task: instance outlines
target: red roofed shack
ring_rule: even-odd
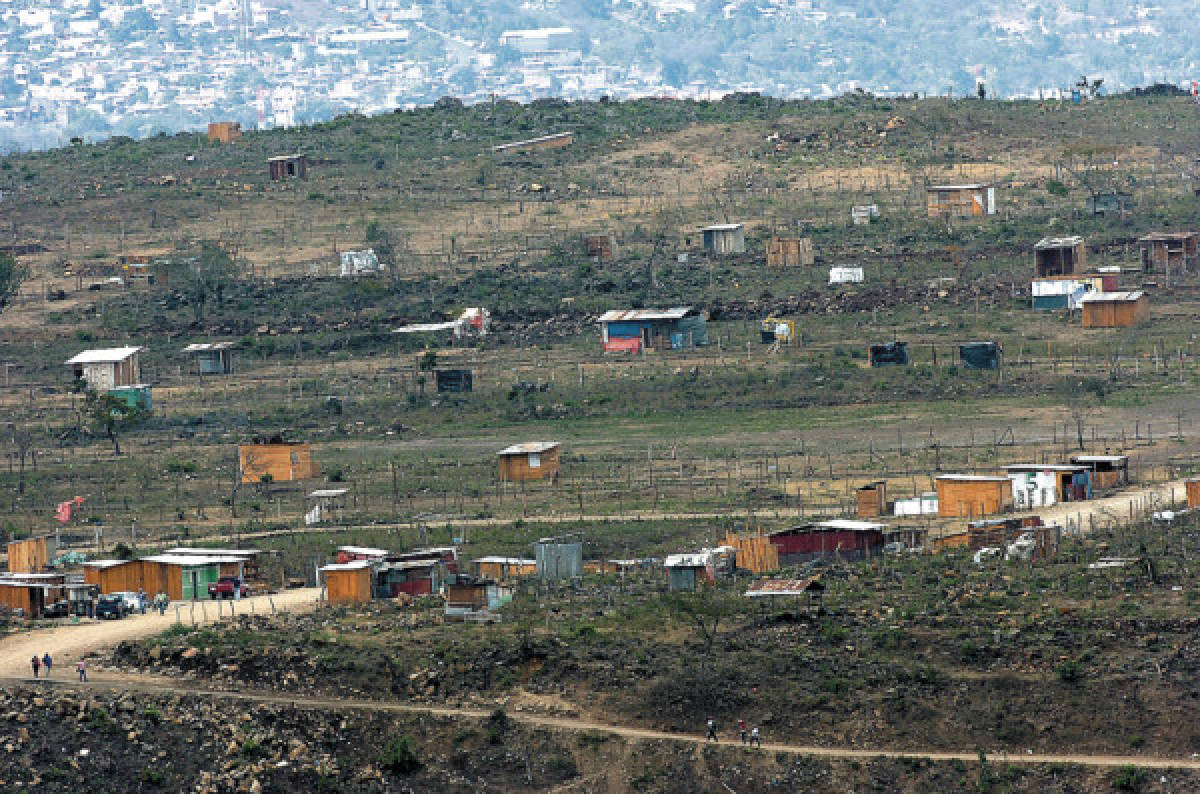
[[[843,559],[856,560],[872,556],[884,545],[885,524],[857,520],[836,519],[806,524],[770,533],[767,539],[779,549],[779,557],[781,565],[790,565],[820,558],[829,558],[837,555]]]

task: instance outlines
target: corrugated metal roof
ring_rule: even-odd
[[[249,557],[264,553],[260,550],[248,549],[231,549],[215,548],[193,547],[178,547],[165,550],[161,553],[168,555],[222,556],[239,557]]]
[[[726,223],[724,224],[716,224],[702,227],[701,231],[707,232],[710,231],[732,231],[744,228],[744,224],[738,223]]]
[[[309,495],[310,498],[330,498],[344,495],[349,492],[347,488],[336,488],[334,489],[319,489],[312,491]]]
[[[1139,238],[1139,242],[1148,241],[1179,241],[1191,239],[1198,235],[1194,232],[1153,232]]]
[[[132,562],[132,560],[107,559],[105,560],[92,560],[83,562],[84,567],[88,567],[100,569],[105,569]]]
[[[416,324],[409,325],[398,328],[392,330],[392,333],[402,334],[424,332],[432,332],[450,330],[454,329],[458,323],[452,321],[447,322]]]
[[[825,590],[819,576],[814,576],[803,579],[764,579],[756,582],[743,594],[748,597],[781,596],[800,596],[816,590]]]
[[[1008,471],[1079,471],[1086,470],[1087,466],[1066,464],[1010,464],[1003,467]]]
[[[536,566],[536,560],[532,559],[514,558],[495,556],[489,556],[471,560],[472,563],[501,564],[529,566]]]
[[[1078,302],[1125,302],[1136,301],[1143,297],[1145,293],[1139,289],[1132,291],[1123,291],[1103,293],[1088,293],[1080,298]]]
[[[691,307],[673,307],[668,309],[646,309],[610,310],[601,315],[597,322],[601,323],[646,320],[675,320],[682,319],[695,310]]]
[[[348,546],[339,546],[335,551],[351,554],[356,554],[372,556],[385,556],[391,552],[385,549],[368,547]]]
[[[187,353],[218,351],[230,349],[234,346],[234,342],[228,341],[221,342],[201,343],[193,343],[186,346],[182,352]]]
[[[1044,238],[1034,245],[1035,250],[1042,250],[1074,247],[1083,242],[1083,238],[1079,236],[1067,236],[1063,237]]]
[[[677,567],[682,567],[686,568],[695,567],[706,567],[712,560],[712,554],[709,552],[700,552],[696,553],[689,553],[668,555],[664,561],[664,567],[668,568]]]
[[[887,528],[887,524],[849,519],[833,519],[800,525],[768,533],[769,536],[780,535],[800,531],[826,530],[855,531],[881,531]]]
[[[140,560],[162,564],[169,564],[185,566],[211,565],[232,562],[243,562],[248,561],[246,557],[227,555],[221,555],[205,556],[197,554],[161,554],[142,558]]]
[[[944,475],[938,475],[934,480],[961,481],[992,482],[1003,482],[1008,480],[1007,476],[989,475],[946,474]]]
[[[926,191],[968,190],[973,189],[980,189],[992,187],[991,183],[969,183],[965,184],[939,185],[931,185],[926,187]]]
[[[335,571],[341,571],[367,569],[372,565],[371,561],[365,560],[357,560],[345,563],[334,563],[323,566],[318,569],[320,572]]]
[[[120,362],[145,349],[137,346],[116,348],[85,350],[65,362],[67,364],[108,363]]]
[[[1071,460],[1081,463],[1094,463],[1099,462],[1120,463],[1128,460],[1128,456],[1122,455],[1074,455]]]
[[[559,446],[559,442],[539,442],[525,442],[511,445],[501,450],[496,454],[499,456],[529,454],[531,453],[536,454],[548,451]]]

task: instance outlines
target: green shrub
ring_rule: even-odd
[[[1120,767],[1114,772],[1113,779],[1113,787],[1122,791],[1139,791],[1146,779],[1146,772],[1131,764]]]
[[[379,757],[379,763],[381,767],[393,774],[404,775],[410,774],[421,768],[422,764],[416,752],[413,741],[408,735],[403,735],[394,738],[387,743],[382,750]]]
[[[1061,663],[1056,669],[1060,679],[1064,682],[1071,683],[1079,681],[1082,676],[1082,671],[1079,662],[1075,660],[1068,660]]]

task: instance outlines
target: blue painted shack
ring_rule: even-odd
[[[700,310],[690,307],[677,307],[666,309],[610,310],[600,317],[603,352],[639,352],[644,349],[664,350],[669,349],[684,349],[708,344],[705,315]]]

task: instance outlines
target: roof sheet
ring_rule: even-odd
[[[1124,291],[1101,293],[1088,293],[1080,298],[1078,302],[1127,302],[1136,301],[1143,297],[1145,293],[1139,289],[1132,291]]]
[[[881,531],[887,528],[887,524],[847,519],[832,519],[830,520],[814,522],[774,531],[767,534],[772,535],[786,534],[799,531],[823,531],[827,530],[838,531]]]
[[[796,596],[805,595],[814,590],[823,590],[824,586],[819,577],[815,576],[802,579],[764,579],[754,582],[744,594],[748,597],[781,596]]]
[[[223,341],[221,342],[199,343],[193,343],[186,346],[182,352],[189,353],[215,351],[227,350],[233,347],[234,343],[230,341]]]
[[[261,554],[262,550],[248,549],[235,549],[192,547],[177,547],[165,550],[161,553],[168,555],[218,556],[227,557],[249,557]]]
[[[961,184],[937,185],[931,185],[926,187],[926,191],[943,190],[957,190],[980,189],[992,187],[991,183],[965,183]]]
[[[1097,463],[1101,462],[1116,463],[1124,462],[1128,460],[1128,456],[1124,455],[1085,455],[1073,455],[1071,460],[1081,463]]]
[[[1088,468],[1082,465],[1062,464],[1040,464],[1030,463],[1028,464],[1010,464],[1003,467],[1008,471],[1082,471]]]
[[[741,229],[745,226],[741,223],[725,223],[723,224],[715,224],[703,227],[702,226],[702,231],[731,231]]]
[[[712,554],[709,552],[695,552],[669,555],[664,559],[664,567],[668,568],[677,567],[689,568],[690,567],[706,567],[712,560]]]
[[[963,481],[990,482],[1004,482],[1008,480],[1007,476],[993,475],[979,475],[957,474],[946,474],[944,475],[938,475],[934,480]]]
[[[694,311],[692,307],[674,307],[666,309],[646,309],[610,310],[601,315],[598,321],[602,323],[628,321],[647,320],[676,320],[684,318]]]
[[[317,489],[308,494],[310,498],[331,498],[345,495],[349,489],[345,488],[335,488],[333,489]]]
[[[333,571],[344,571],[366,569],[371,568],[371,562],[366,560],[357,560],[345,563],[333,563],[322,566],[317,570],[322,572]]]
[[[394,329],[393,328],[392,333],[402,334],[424,332],[431,332],[451,330],[457,326],[457,322],[452,321],[435,323],[413,324]]]
[[[536,560],[530,559],[502,557],[500,556],[488,556],[475,559],[471,561],[472,563],[501,564],[531,566],[536,566]]]
[[[161,554],[141,558],[141,561],[186,566],[210,565],[231,562],[243,562],[248,559],[242,556],[222,555],[207,556],[196,554]]]
[[[1035,244],[1035,250],[1042,250],[1074,247],[1083,242],[1082,236],[1065,236],[1063,237],[1050,237],[1044,238]]]
[[[353,554],[358,554],[372,556],[385,556],[390,553],[388,550],[379,548],[352,546],[339,546],[335,551]]]
[[[538,441],[536,442],[524,442],[511,445],[497,452],[497,456],[528,454],[532,453],[537,454],[559,447],[559,442],[548,442]]]
[[[1195,232],[1153,232],[1139,238],[1139,242],[1146,241],[1180,241],[1195,238],[1198,234]]]
[[[130,562],[134,562],[131,560],[109,559],[103,560],[92,560],[83,562],[84,567],[88,567],[100,569],[104,569],[124,564]]]
[[[128,347],[86,350],[67,360],[65,364],[110,363],[122,361],[144,349],[138,346],[126,346]]]

